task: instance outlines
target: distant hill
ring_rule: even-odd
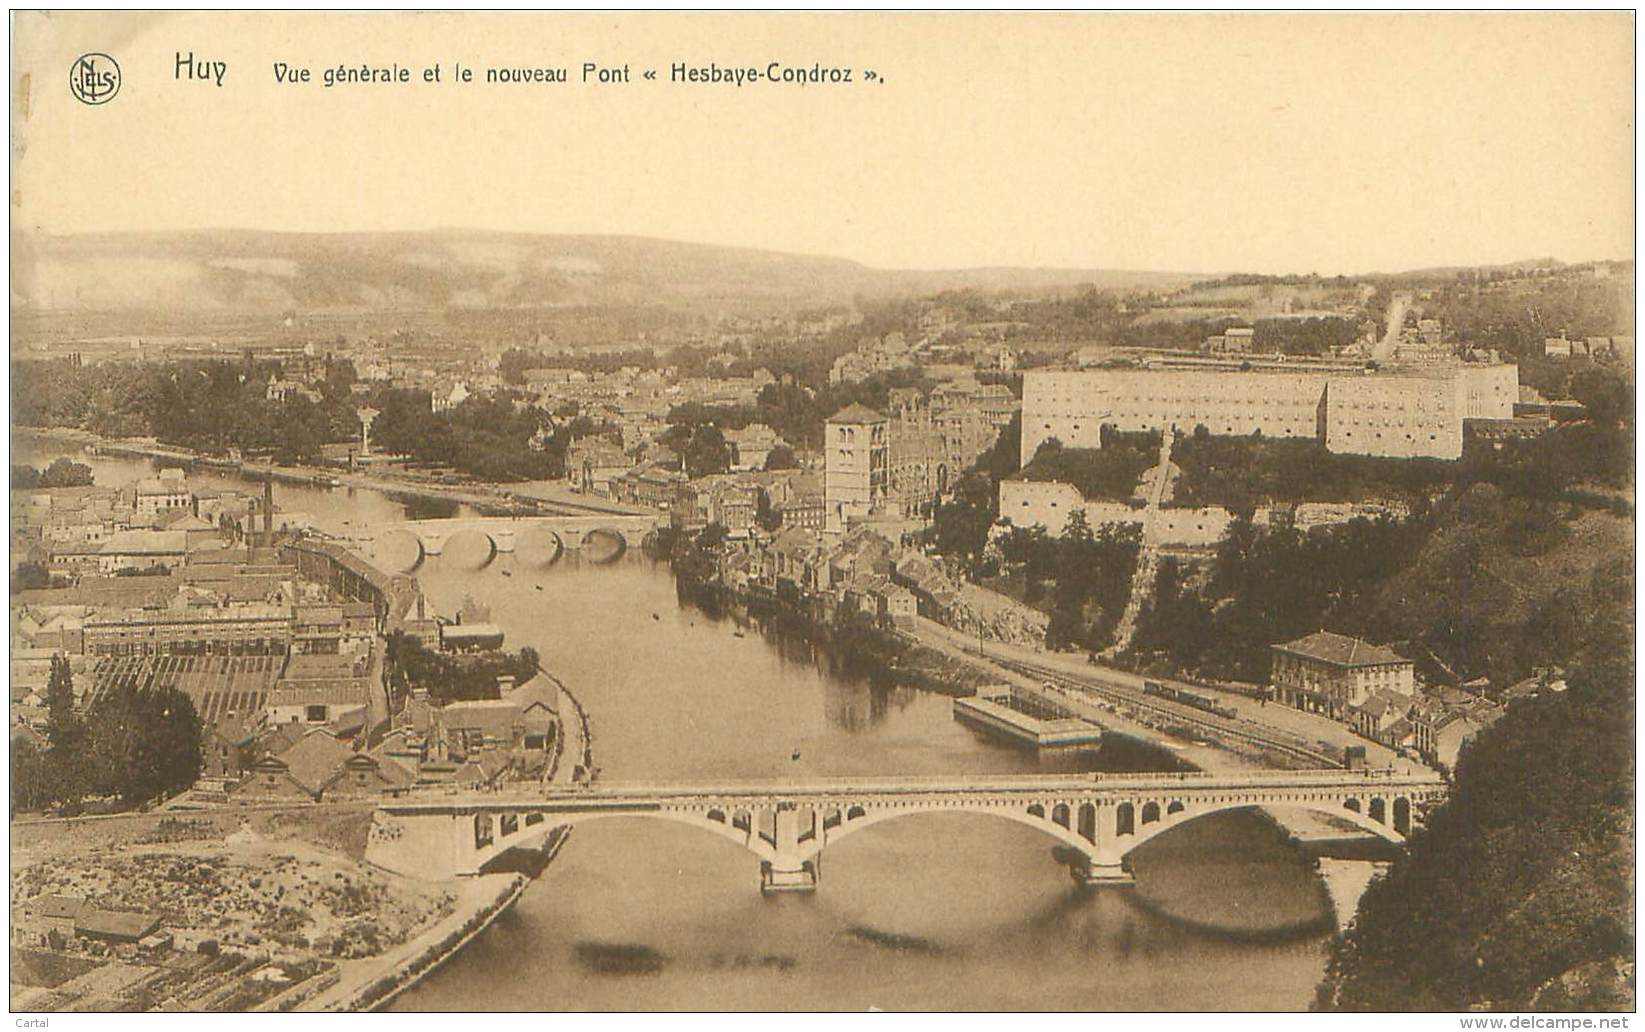
[[[661,304],[673,307],[775,312],[848,301],[855,296],[889,296],[968,288],[1015,289],[1076,286],[1169,288],[1192,281],[1194,275],[1103,270],[993,268],[922,271],[880,270],[842,259],[636,237],[523,234],[461,230],[394,233],[315,234],[227,230],[54,236],[14,235],[12,303],[16,309],[40,312],[161,308],[185,312],[355,311],[458,308],[483,309]]]

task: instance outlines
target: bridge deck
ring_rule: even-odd
[[[1071,795],[1170,792],[1271,792],[1287,790],[1330,789],[1371,792],[1399,790],[1443,791],[1446,783],[1436,775],[1377,770],[1358,771],[1324,770],[1316,771],[1257,771],[1232,774],[1184,773],[1103,774],[1076,776],[1024,776],[977,778],[853,778],[794,782],[722,781],[701,784],[659,783],[603,783],[596,787],[527,793],[489,793],[409,796],[383,803],[383,809],[399,812],[547,807],[590,809],[713,800],[793,801],[884,798]]]

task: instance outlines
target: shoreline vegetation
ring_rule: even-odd
[[[397,478],[369,472],[353,472],[317,464],[243,464],[229,468],[209,461],[208,456],[192,450],[144,438],[112,438],[76,428],[54,427],[12,426],[11,434],[83,446],[94,446],[107,454],[170,461],[211,472],[236,473],[248,479],[271,478],[311,486],[337,486],[375,490],[398,501],[444,502],[470,506],[484,515],[518,515],[523,505],[504,482],[478,482],[450,485],[429,480]],[[529,498],[524,507],[532,507]]]
[[[861,618],[837,623],[824,622],[779,598],[768,598],[738,591],[716,580],[704,579],[674,564],[676,586],[679,597],[716,619],[739,607],[755,618],[767,621],[778,633],[789,632],[837,657],[847,672],[862,674],[897,687],[907,687],[952,697],[970,697],[978,687],[995,683],[995,679],[980,674],[975,667],[895,633],[878,628]]]

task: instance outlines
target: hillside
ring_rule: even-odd
[[[1608,512],[1582,510],[1565,504],[1510,497],[1492,485],[1475,485],[1442,506],[1425,541],[1401,571],[1377,586],[1362,617],[1375,640],[1420,640],[1465,678],[1488,674],[1498,684],[1526,676],[1532,667],[1586,661],[1596,648],[1608,648],[1618,626],[1631,628],[1633,597],[1633,523]]]
[[[1317,1001],[1322,1008],[1354,1011],[1453,1010],[1625,1011],[1634,1009],[1634,691],[1628,639],[1619,639],[1610,654],[1571,674],[1568,691],[1514,702],[1505,716],[1480,734],[1462,754],[1451,793],[1385,875],[1369,886],[1353,926],[1336,945]]]
[[[165,233],[152,232],[67,236],[14,235],[13,307],[32,311],[166,308],[194,312],[363,311],[403,309],[613,306],[656,304],[734,312],[773,312],[848,301],[857,296],[909,295],[953,288],[1010,289],[1090,284],[1100,287],[1167,287],[1189,282],[1190,276],[1162,273],[1051,269],[880,270],[842,259],[633,237],[527,234],[458,230],[394,233],[319,234],[226,230]]]

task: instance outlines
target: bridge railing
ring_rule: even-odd
[[[1347,770],[1331,769],[1314,771],[1174,772],[1039,776],[1023,775],[978,778],[905,776],[901,777],[823,779],[801,782],[722,780],[702,783],[632,782],[602,781],[593,787],[551,788],[530,794],[501,791],[483,793],[455,792],[448,787],[426,793],[414,790],[396,800],[397,804],[529,805],[534,801],[635,801],[677,799],[728,798],[783,800],[798,796],[909,795],[962,793],[991,794],[1082,792],[1093,788],[1186,789],[1364,788],[1371,791],[1380,788],[1444,789],[1445,783],[1437,774],[1386,769]]]

